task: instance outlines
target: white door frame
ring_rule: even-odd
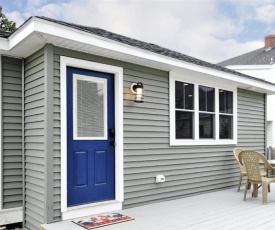
[[[62,218],[63,220],[81,217],[105,212],[109,212],[122,209],[122,203],[124,199],[123,178],[123,68],[79,59],[62,56],[60,58],[60,102],[61,106],[60,110],[61,112],[61,206]],[[114,74],[115,90],[115,127],[116,131],[115,142],[115,200],[88,204],[71,207],[67,207],[67,66]]]

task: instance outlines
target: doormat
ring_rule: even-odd
[[[86,229],[92,229],[105,226],[119,223],[127,221],[134,220],[132,217],[128,216],[118,213],[109,213],[111,214],[102,215],[90,216],[92,217],[83,220],[73,221],[72,222],[76,224],[81,226]]]

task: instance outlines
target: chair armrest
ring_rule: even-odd
[[[270,170],[274,170],[275,172],[275,167],[271,166],[269,162],[267,161],[263,163],[265,163],[265,169]]]

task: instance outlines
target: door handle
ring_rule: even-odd
[[[116,146],[115,145],[115,139],[114,141],[115,137],[115,129],[113,128],[112,127],[109,131],[110,138],[113,140],[110,141],[110,145]]]

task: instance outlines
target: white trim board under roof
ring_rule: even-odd
[[[252,89],[257,92],[271,94],[275,94],[275,84],[243,74],[194,58],[188,56],[156,45],[143,42],[129,38],[96,28],[86,27],[42,17],[32,17],[6,39],[0,39],[0,53],[20,57],[27,57],[33,52],[43,47],[45,44],[50,43],[56,46],[114,59],[150,67],[167,71],[183,72],[187,69],[193,71],[204,73],[211,77],[211,80],[222,79],[230,83],[238,83],[236,87],[247,89]]]
[[[226,66],[226,68],[236,70],[256,70],[260,69],[258,70],[263,69],[273,69],[275,68],[275,64],[271,64],[273,65],[230,65]]]

